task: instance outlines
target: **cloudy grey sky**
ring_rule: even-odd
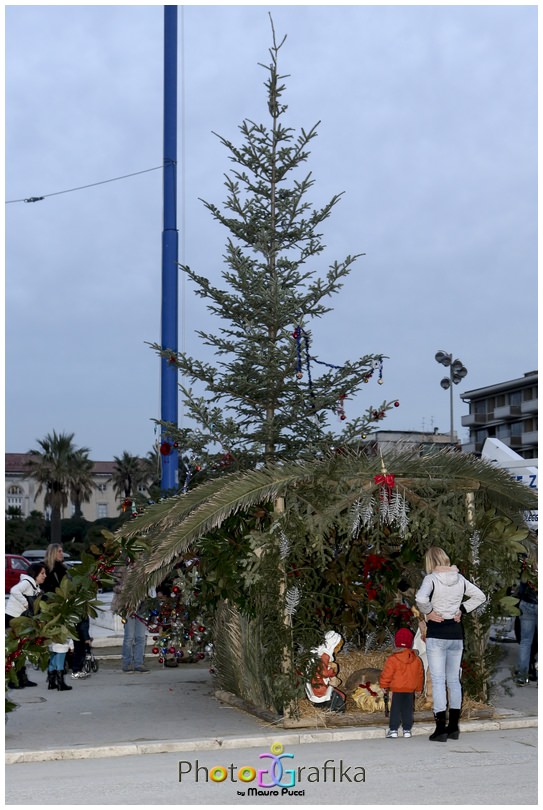
[[[236,140],[242,119],[266,121],[264,73],[258,62],[268,62],[271,8],[278,37],[287,34],[280,69],[287,74],[288,124],[300,128],[322,121],[308,165],[316,180],[311,199],[319,206],[337,192],[346,192],[324,230],[326,250],[315,269],[324,274],[329,263],[350,253],[364,252],[327,317],[313,324],[314,353],[333,365],[368,352],[387,354],[383,385],[365,385],[362,399],[346,405],[347,417],[387,398],[401,403],[380,426],[392,430],[449,430],[449,394],[438,385],[445,371],[433,358],[438,348],[452,353],[466,364],[469,376],[455,390],[455,427],[464,441],[468,434],[460,425],[463,391],[522,376],[537,364],[537,164],[537,6],[445,6],[193,5],[180,12],[179,218],[181,259],[218,284],[226,233],[209,217],[198,198],[220,203],[224,198],[223,175],[230,167],[227,154],[212,131]],[[162,189],[161,170],[31,203],[9,203],[6,208],[6,451],[25,452],[51,430],[74,432],[77,445],[90,447],[93,459],[110,459],[124,451],[145,455],[156,439],[152,419],[160,414],[159,360],[145,343],[160,340]],[[6,8],[6,201],[50,194],[158,166],[162,163],[162,102],[163,6],[12,6]],[[194,356],[204,356],[194,331],[210,324],[204,305],[182,284],[180,343]]]

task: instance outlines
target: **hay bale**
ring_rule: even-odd
[[[351,696],[353,701],[360,710],[368,713],[385,712],[384,691],[377,683],[370,683],[358,687]]]

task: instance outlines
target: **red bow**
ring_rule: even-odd
[[[374,476],[374,483],[377,484],[388,487],[390,489],[394,488],[395,480],[395,476],[391,474],[381,474]]]
[[[359,684],[359,688],[360,687],[367,690],[372,697],[377,697],[377,692],[372,691],[370,687],[370,682],[368,681],[369,682]]]

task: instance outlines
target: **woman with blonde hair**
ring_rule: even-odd
[[[433,691],[433,705],[436,727],[429,740],[443,742],[449,738],[458,740],[459,732],[458,722],[460,716],[462,697],[460,670],[463,651],[463,634],[462,617],[487,601],[484,593],[475,585],[461,575],[455,565],[451,565],[449,557],[442,548],[434,546],[429,548],[425,556],[425,567],[426,575],[416,595],[416,603],[426,622],[426,650]],[[449,692],[449,721],[447,725],[447,688]]]
[[[63,562],[64,558],[64,554],[62,544],[54,543],[48,545],[44,557],[44,562],[47,572],[46,578],[42,586],[42,590],[46,593],[53,592],[58,588],[62,580],[67,573],[67,569]]]
[[[46,570],[46,577],[42,585],[42,589],[45,594],[54,593],[61,583],[63,578],[67,575],[67,569],[63,562],[64,558],[63,548],[61,544],[54,543],[48,545],[44,557],[44,563]],[[51,653],[48,666],[48,688],[60,691],[67,691],[73,688],[64,682],[65,661],[67,653],[74,642],[70,639],[62,643],[52,643],[49,648]]]

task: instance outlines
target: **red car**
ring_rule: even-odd
[[[20,576],[29,568],[29,562],[24,556],[9,554],[5,554],[5,592],[8,593],[13,586],[19,582]]]

